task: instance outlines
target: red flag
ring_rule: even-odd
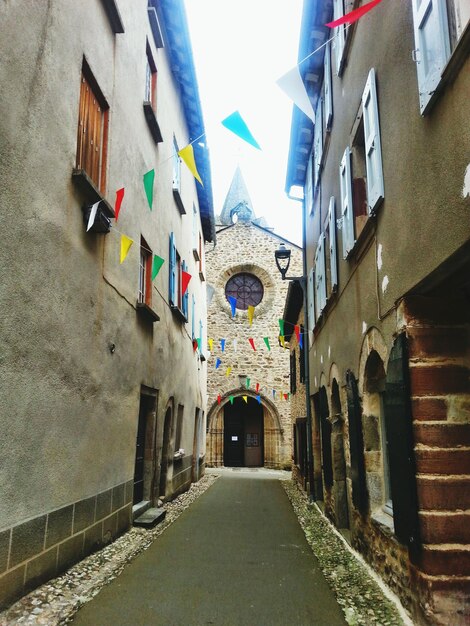
[[[198,348],[198,343],[196,339],[195,338],[192,342],[193,348],[194,353]]]
[[[122,201],[124,196],[125,190],[126,189],[122,188],[116,191],[116,193],[115,207],[114,208],[116,222],[118,220],[118,216],[120,211]]]
[[[182,277],[181,281],[182,287],[182,295],[184,295],[185,294],[188,287],[189,282],[192,276],[187,272],[183,270],[182,271]]]
[[[256,393],[258,393],[259,389],[259,383],[256,383]]]
[[[221,404],[221,397],[222,396],[218,395],[217,400],[218,404]]]
[[[249,338],[250,345],[252,346],[253,350],[257,351],[256,350],[254,343],[254,339],[253,338]]]
[[[297,339],[297,342],[300,343],[300,327],[299,325],[295,325],[294,330],[295,330],[295,334]]]
[[[284,395],[284,398],[287,402],[288,396],[288,394],[286,393],[282,394]]]
[[[372,0],[372,1],[352,11],[333,21],[326,24],[327,27],[333,28],[341,25],[347,23],[351,24],[358,20],[365,14],[375,7],[382,0]]]

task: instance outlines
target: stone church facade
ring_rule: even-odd
[[[215,467],[228,466],[287,468],[291,465],[291,438],[289,370],[289,351],[287,341],[283,347],[279,337],[279,319],[282,319],[289,281],[283,281],[275,263],[274,253],[282,242],[292,249],[290,275],[300,275],[302,265],[302,253],[300,248],[272,232],[263,218],[256,218],[248,192],[241,173],[237,168],[220,216],[217,221],[217,246],[206,245],[206,263],[208,298],[208,319],[207,336],[209,341],[208,368],[207,465]],[[248,305],[255,306],[251,326],[248,313]],[[228,295],[237,300],[234,316]]]

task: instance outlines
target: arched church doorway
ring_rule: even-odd
[[[264,428],[263,407],[253,398],[247,396],[247,403],[242,396],[238,396],[233,399],[233,404],[229,402],[224,407],[224,465],[228,467],[258,467],[263,466],[264,452]]]

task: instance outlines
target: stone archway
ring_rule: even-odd
[[[262,444],[262,467],[280,469],[290,465],[290,451],[285,442],[284,434],[276,407],[265,396],[261,395],[259,404],[254,393],[247,390],[236,389],[226,393],[221,399],[220,403],[214,403],[208,412],[207,431],[207,451],[206,466],[211,467],[223,467],[225,463],[224,452],[225,444],[225,408],[230,402],[230,396],[242,412],[245,406],[248,410],[249,405],[255,402],[261,406],[262,414],[262,437],[259,443]],[[247,396],[248,404],[244,401],[243,396]],[[248,431],[244,434],[255,434]],[[245,435],[245,445],[248,442]],[[251,443],[255,443],[252,438]]]

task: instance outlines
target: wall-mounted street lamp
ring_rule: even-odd
[[[310,389],[309,347],[308,341],[306,340],[304,350],[305,383],[306,397],[307,454],[309,491],[310,499],[315,500],[314,485],[313,451],[312,444],[312,417],[311,412]],[[291,255],[291,250],[287,248],[282,242],[279,247],[274,253],[276,264],[283,280],[295,281],[299,283],[302,289],[303,295],[304,323],[305,336],[308,337],[308,322],[307,281],[305,276],[293,277],[286,276],[288,270],[290,265]]]

